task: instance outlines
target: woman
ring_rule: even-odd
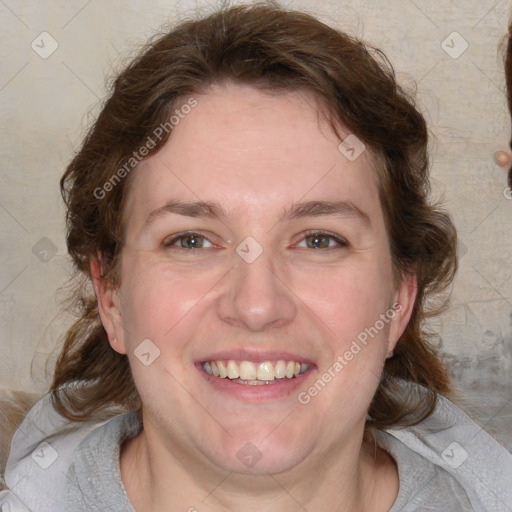
[[[424,119],[397,84],[384,56],[309,16],[267,5],[223,9],[204,19],[184,23],[156,40],[117,78],[112,94],[60,183],[68,209],[68,247],[79,274],[92,283],[94,296],[85,281],[78,296],[80,317],[68,333],[50,393],[32,409],[15,436],[6,474],[5,502],[35,511],[58,510],[318,511],[509,510],[512,462],[509,454],[444,396],[451,394],[448,376],[422,324],[426,316],[435,314],[433,298],[450,284],[456,268],[456,234],[448,215],[428,200],[427,132]]]

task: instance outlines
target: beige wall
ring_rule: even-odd
[[[300,0],[282,3],[312,12],[329,22],[382,48],[393,63],[402,84],[410,87],[417,83],[419,105],[429,120],[432,137],[433,180],[435,193],[444,195],[460,234],[462,260],[454,288],[452,307],[437,325],[454,366],[453,370],[464,399],[470,401],[479,421],[512,447],[511,367],[512,335],[511,322],[512,200],[505,198],[506,174],[493,163],[492,152],[506,147],[510,126],[505,102],[503,69],[498,47],[505,32],[510,10],[509,1],[481,0],[396,0],[326,1]],[[8,0],[0,4],[0,24],[2,31],[0,75],[0,247],[0,386],[44,392],[49,382],[43,371],[44,362],[57,343],[69,318],[58,312],[69,270],[63,233],[63,209],[57,182],[105,93],[105,75],[121,65],[125,57],[166,21],[170,21],[195,7],[195,1],[58,1],[36,2]],[[59,48],[48,56],[55,43]]]

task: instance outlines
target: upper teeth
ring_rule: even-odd
[[[275,362],[267,361],[259,363],[244,360],[239,362],[232,360],[225,361],[219,360],[217,361],[207,361],[202,364],[205,371],[217,377],[233,379],[270,381],[270,380],[295,377],[304,372],[309,368],[309,364],[292,361],[279,360]]]

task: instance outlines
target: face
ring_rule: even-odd
[[[319,115],[315,98],[296,92],[272,96],[247,86],[225,85],[196,96],[197,104],[179,123],[162,149],[141,163],[132,176],[125,214],[127,239],[121,255],[120,288],[108,291],[97,285],[103,321],[114,349],[127,354],[143,405],[144,431],[185,458],[208,468],[255,474],[305,468],[313,461],[319,464],[360,443],[369,404],[375,392],[386,356],[406,326],[415,294],[410,279],[396,285],[376,179],[368,150],[354,160],[350,152],[338,150],[339,141]]]

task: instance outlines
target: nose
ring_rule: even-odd
[[[248,263],[240,257],[236,256],[233,270],[228,274],[228,278],[225,282],[225,288],[218,300],[218,314],[221,319],[233,326],[247,329],[254,332],[274,328],[286,326],[295,318],[297,311],[297,303],[285,275],[278,268],[270,255],[264,251],[255,261]]]

